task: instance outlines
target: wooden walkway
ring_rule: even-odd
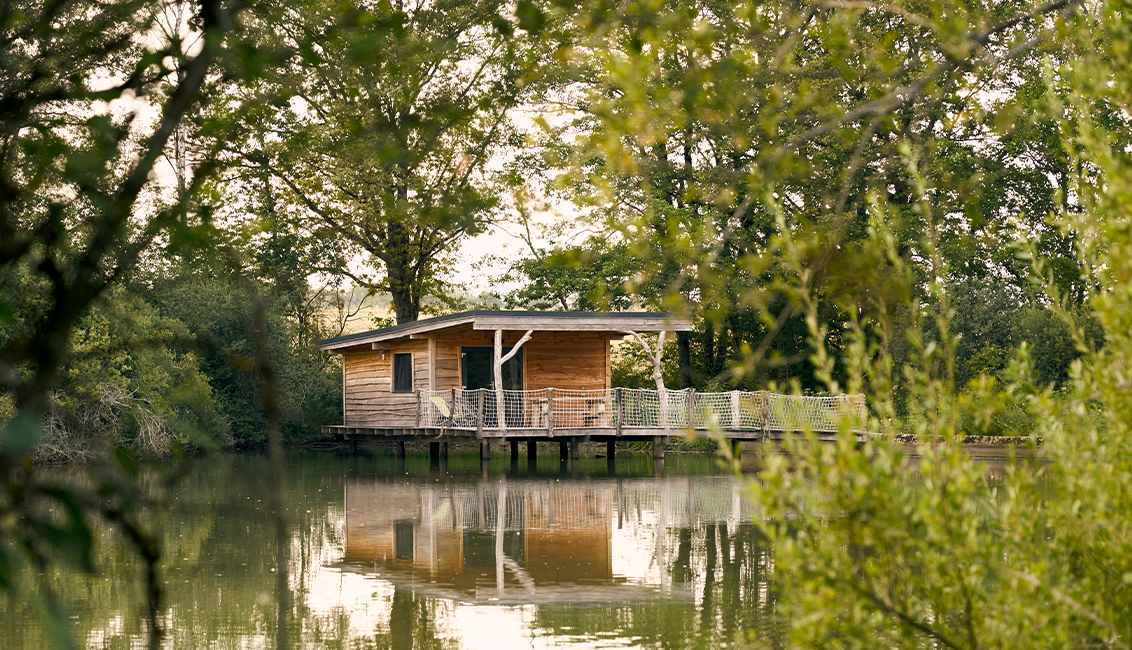
[[[547,389],[537,391],[453,390],[416,392],[416,427],[324,426],[322,432],[356,444],[360,439],[382,439],[402,443],[408,440],[428,441],[437,445],[458,439],[480,441],[483,455],[492,441],[510,441],[513,455],[517,455],[517,442],[561,442],[564,456],[569,443],[572,457],[576,458],[578,441],[605,441],[612,447],[618,441],[653,441],[655,457],[663,457],[663,444],[667,437],[695,432],[718,435],[733,441],[759,441],[780,439],[789,432],[811,431],[821,439],[833,439],[843,423],[865,440],[866,403],[862,395],[822,396],[792,396],[761,392],[699,393],[691,389],[664,391],[616,388],[590,391]],[[537,453],[534,443],[528,447],[528,455]]]

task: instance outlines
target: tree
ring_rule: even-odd
[[[539,86],[534,64],[538,40],[530,38],[534,25],[518,22],[528,30],[521,33],[502,16],[506,4],[496,0],[469,3],[451,0],[435,3],[333,6],[313,2],[294,9],[280,37],[286,43],[317,42],[301,59],[281,69],[247,101],[279,107],[253,114],[258,122],[245,125],[249,147],[234,151],[251,168],[269,170],[301,210],[297,216],[310,236],[333,241],[349,255],[360,254],[381,279],[349,271],[344,264],[333,271],[350,275],[357,283],[391,293],[398,323],[417,320],[424,297],[438,290],[441,274],[438,264],[466,235],[478,232],[499,202],[491,168],[508,149],[523,144],[511,112]]]
[[[202,99],[202,90],[210,77],[249,78],[265,54],[249,46],[235,10],[220,2],[196,2],[186,28],[195,42],[190,45],[180,29],[159,38],[163,6],[129,0],[95,3],[59,2],[8,2],[0,10],[0,58],[5,62],[0,87],[0,260],[0,374],[14,414],[0,432],[0,472],[4,477],[5,497],[0,504],[0,587],[10,587],[10,571],[27,561],[36,569],[38,593],[60,646],[69,646],[69,623],[55,596],[49,569],[61,561],[92,569],[89,516],[115,523],[145,560],[146,615],[151,648],[162,645],[161,586],[157,578],[158,543],[138,522],[137,463],[125,448],[114,454],[117,468],[92,477],[95,484],[85,487],[63,485],[41,476],[30,459],[42,437],[53,390],[71,361],[80,324],[98,320],[94,307],[137,269],[159,244],[177,248],[207,239],[207,218],[191,222],[183,217],[210,171],[212,157],[199,156],[193,177],[174,198],[162,200],[151,178],[171,139]],[[148,104],[158,110],[156,124],[146,125],[139,118]],[[61,519],[39,505],[53,503]]]
[[[824,287],[860,278],[851,251],[866,233],[871,192],[879,192],[889,207],[900,256],[926,280],[942,273],[984,278],[1007,274],[1021,291],[1029,280],[1027,268],[1003,251],[1020,228],[1029,229],[1045,252],[1055,253],[1066,288],[1080,275],[1072,252],[1074,237],[1044,224],[1050,210],[1074,209],[1071,198],[1059,190],[1072,172],[1051,118],[1031,111],[1046,96],[1041,73],[1042,56],[1066,62],[1076,55],[1071,48],[1033,36],[1037,23],[1065,8],[1065,2],[1032,8],[1024,3],[945,4],[950,19],[941,22],[908,9],[869,4],[847,6],[782,3],[772,8],[749,4],[639,2],[622,5],[594,1],[578,12],[561,9],[579,28],[569,53],[579,90],[566,99],[579,118],[564,132],[586,134],[566,177],[578,198],[598,208],[654,277],[668,278],[671,304],[694,305],[713,358],[711,380],[736,362],[772,377],[783,364],[796,366],[794,376],[810,377],[812,368],[804,347],[790,344],[789,333],[805,332],[800,305],[789,297],[799,283],[808,286],[828,317],[831,337],[837,335],[840,305],[823,297]],[[784,264],[772,239],[784,229],[807,231],[803,277]],[[917,210],[915,178],[901,148],[913,148],[934,208],[930,215]],[[945,268],[933,268],[920,234],[931,229]],[[763,340],[783,336],[786,352],[772,361],[767,355],[780,344]]]

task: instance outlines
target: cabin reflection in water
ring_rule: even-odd
[[[676,478],[567,481],[501,479],[473,482],[348,480],[347,484],[344,568],[376,573],[398,585],[451,598],[509,602],[547,602],[556,600],[648,598],[659,590],[674,598],[693,598],[687,543],[693,527],[729,521],[733,530],[751,518],[750,507],[729,477]]]

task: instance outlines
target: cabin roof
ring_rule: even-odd
[[[425,319],[399,325],[322,340],[317,344],[320,350],[326,351],[402,338],[414,334],[421,334],[470,324],[474,330],[569,331],[608,332],[693,331],[692,319],[662,312],[594,312],[473,310]]]

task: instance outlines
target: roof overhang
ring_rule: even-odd
[[[319,350],[331,351],[430,334],[435,332],[469,326],[474,330],[582,332],[605,332],[614,333],[668,331],[693,331],[692,319],[667,313],[637,312],[573,312],[476,310],[436,317],[386,328],[323,340],[318,343]]]

